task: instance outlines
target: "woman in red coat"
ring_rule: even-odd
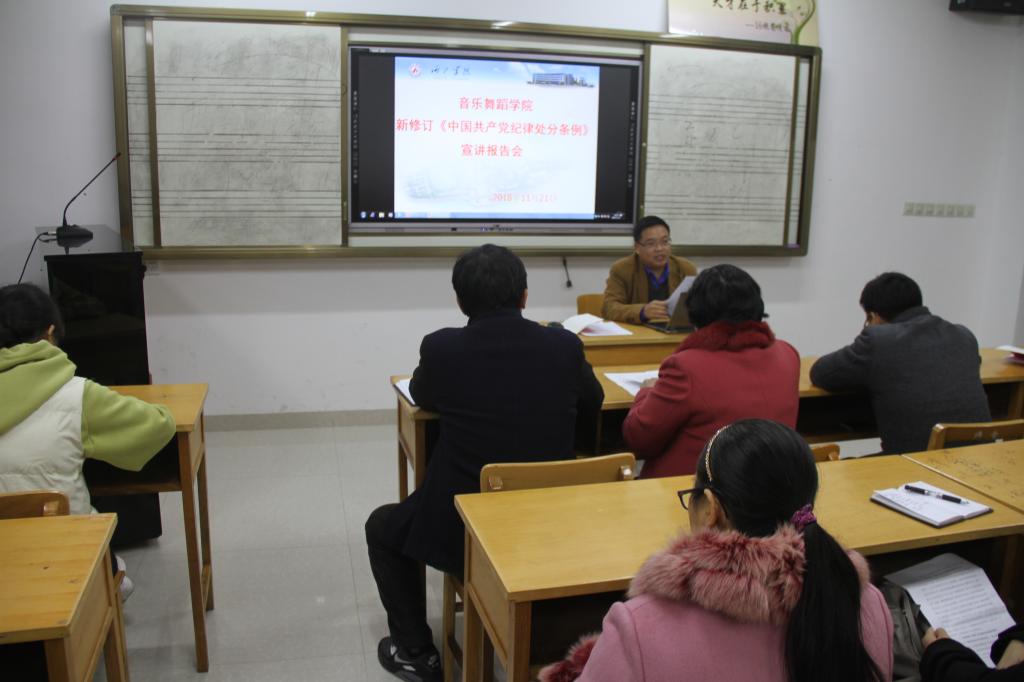
[[[795,428],[798,410],[799,355],[791,345],[776,338],[766,323],[760,287],[748,273],[734,265],[721,264],[701,272],[693,283],[686,303],[692,323],[698,328],[661,365],[658,379],[640,390],[622,428],[625,441],[638,458],[645,460],[641,476],[646,478],[692,474],[702,447],[719,428],[741,419],[762,417]]]

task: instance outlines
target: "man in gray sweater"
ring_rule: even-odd
[[[822,357],[811,367],[810,378],[815,385],[830,391],[865,390],[870,394],[884,454],[924,450],[935,423],[982,422],[991,420],[987,399],[980,380],[980,357],[977,340],[966,327],[948,322],[932,314],[922,303],[922,293],[916,282],[906,275],[890,272],[877,276],[864,287],[859,301],[867,317],[863,330],[850,345]]]

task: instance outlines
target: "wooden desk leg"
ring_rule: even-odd
[[[1024,548],[1021,535],[1011,535],[997,540],[994,544],[993,555],[997,562],[1001,558],[1000,575],[998,593],[1008,605],[1012,615],[1019,619],[1024,613],[1024,604],[1019,603],[1024,597],[1021,578],[1024,568],[1022,560],[1024,556]]]
[[[53,639],[45,641],[44,646],[49,682],[70,682],[71,678],[72,662],[70,658],[69,643],[65,637],[64,639]]]
[[[113,576],[109,570],[104,570],[107,582],[107,592],[112,613],[112,620],[104,644],[104,657],[107,682],[128,682],[127,654],[126,649],[122,601],[118,587],[114,582]],[[111,565],[110,551],[109,547],[101,564],[105,567]]]
[[[530,682],[530,641],[532,606],[531,602],[514,602],[509,605],[511,612],[511,639],[508,658],[507,682]]]
[[[465,584],[463,601],[464,617],[464,632],[462,669],[463,673],[463,682],[481,682],[482,678],[483,639],[485,635],[479,613],[469,584]]]
[[[494,682],[494,649],[493,644],[485,631],[483,631],[482,638],[483,642],[482,653],[482,682]]]
[[[408,474],[405,450],[402,443],[402,434],[403,414],[401,402],[402,398],[398,397],[398,404],[396,422],[396,426],[398,433],[398,471],[399,501],[405,500],[408,495]]]
[[[408,470],[406,458],[403,446],[399,442],[398,449],[398,477],[399,501],[405,500],[408,496]]]
[[[212,558],[208,506],[208,494],[206,470],[206,457],[204,452],[203,458],[198,470],[198,504],[200,531],[202,565],[201,572],[205,611],[214,610],[214,595],[212,571]]]
[[[1019,382],[1015,384],[1010,396],[1008,407],[1007,419],[1018,419],[1024,417],[1024,382]]]
[[[199,538],[197,537],[194,481],[192,476],[190,446],[188,434],[179,434],[178,438],[182,501],[185,530],[185,538],[196,651],[197,671],[207,673],[209,666],[205,621],[205,613],[201,567],[199,552]]]
[[[413,476],[414,484],[417,489],[421,487],[425,478],[426,469],[427,445],[427,422],[423,420],[418,420],[415,425],[415,451],[411,458],[411,462],[413,469]]]

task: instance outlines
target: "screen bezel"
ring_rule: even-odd
[[[613,57],[580,53],[562,54],[542,51],[439,48],[351,43],[347,47],[347,74],[350,84],[358,67],[356,53],[369,53],[396,56],[423,56],[578,64],[590,66],[619,66],[634,69],[632,128],[626,142],[632,142],[632,151],[628,161],[631,181],[623,186],[631,192],[629,214],[621,220],[591,219],[587,220],[519,219],[511,218],[479,219],[458,219],[364,220],[359,217],[353,175],[356,159],[353,113],[353,88],[349,88],[345,96],[345,113],[347,140],[346,187],[348,199],[345,214],[348,235],[355,237],[405,237],[416,236],[443,237],[493,235],[497,236],[536,235],[571,238],[584,237],[612,237],[630,234],[641,204],[640,189],[641,153],[643,114],[644,63],[642,57]]]

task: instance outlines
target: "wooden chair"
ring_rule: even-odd
[[[9,493],[0,493],[0,519],[8,519],[32,517],[60,516],[69,514],[69,501],[65,493],[55,490],[33,490],[28,491]]]
[[[633,453],[619,453],[599,457],[543,462],[487,464],[481,471],[480,478],[481,492],[492,492],[631,480],[635,477],[636,461]],[[454,680],[454,668],[457,661],[461,667],[462,649],[455,637],[455,613],[462,611],[463,583],[455,576],[445,572],[443,586],[442,617],[442,649],[444,680],[450,682]],[[484,640],[484,682],[493,681],[493,647],[485,635]]]
[[[603,310],[603,301],[604,297],[603,293],[593,293],[589,294],[582,294],[577,297],[577,314],[589,313],[601,317]]]
[[[1014,440],[1024,438],[1024,419],[1014,419],[1013,420],[973,423],[962,423],[936,424],[933,428],[928,442],[927,450],[943,449],[947,442],[995,442],[1005,440]]]
[[[838,461],[840,458],[840,446],[836,443],[823,443],[810,445],[811,451],[814,456],[815,462],[825,462]]]
[[[619,453],[597,457],[544,462],[487,464],[480,472],[481,492],[494,492],[506,490],[517,490],[631,480],[635,477],[635,456],[631,453]]]

